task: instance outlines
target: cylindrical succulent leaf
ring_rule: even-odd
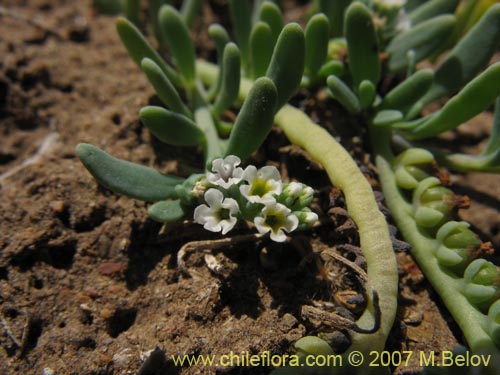
[[[99,183],[114,192],[126,195],[139,200],[154,202],[170,198],[176,198],[175,186],[183,182],[182,178],[175,176],[164,175],[153,169],[126,161],[115,158],[98,148],[90,144],[80,143],[76,149],[76,153],[84,165]]]
[[[151,106],[141,108],[140,115],[141,120],[144,124],[158,139],[167,144],[182,146],[195,146],[205,144],[205,138],[204,134],[196,125],[192,120],[182,115],[165,109],[161,107]]]
[[[329,32],[329,22],[327,17],[323,14],[316,14],[308,21],[305,31],[305,49],[306,53],[305,62],[305,72],[310,76],[315,76],[325,61],[328,52]]]
[[[416,72],[390,91],[384,98],[382,104],[382,108],[387,109],[393,109],[403,111],[410,107],[428,91],[432,84],[433,80],[433,71],[430,69],[423,69]]]
[[[124,2],[124,6],[126,18],[136,25],[140,25],[140,19],[141,11],[140,0],[125,0]]]
[[[272,128],[277,99],[277,90],[272,80],[266,77],[262,77],[256,80],[239,113],[230,136],[226,155],[235,155],[243,159],[247,157],[261,145]]]
[[[240,60],[240,53],[238,47],[233,43],[228,43],[225,48],[223,57],[222,82],[221,88],[214,104],[213,113],[218,116],[231,106],[238,97],[240,82],[240,69],[241,65]]]
[[[414,63],[417,63],[430,56],[436,50],[442,46],[443,42],[449,38],[454,29],[456,22],[455,17],[451,15],[444,15],[439,17],[433,18],[418,25],[397,36],[391,41],[386,50],[389,55],[389,68],[393,71],[400,71],[406,69],[408,65],[408,60],[407,55],[408,51],[413,51],[414,55]]]
[[[500,300],[498,300],[492,304],[489,309],[488,314],[489,323],[488,326],[489,330],[489,334],[492,338],[496,345],[500,347]]]
[[[259,21],[253,26],[250,38],[250,58],[251,74],[254,79],[265,75],[270,62],[275,41],[272,36],[272,31],[268,24],[260,21]]]
[[[230,38],[226,30],[222,25],[218,24],[213,24],[209,26],[208,32],[210,37],[214,41],[217,53],[217,61],[220,67],[217,80],[211,87],[208,94],[209,98],[214,98],[218,93],[220,89],[222,84],[223,70],[223,63],[222,65],[224,51],[226,44],[230,42]]]
[[[404,119],[403,118],[403,114],[399,111],[395,110],[384,110],[377,112],[377,113],[373,120],[373,125],[376,126],[388,126],[395,123],[399,122]],[[361,98],[361,89],[360,91],[360,100]],[[368,82],[372,83],[369,81],[362,81],[364,82]]]
[[[368,80],[363,80],[360,84],[358,88],[358,95],[360,104],[362,109],[366,109],[372,106],[376,98],[376,88],[372,82]],[[396,120],[398,121],[402,120],[402,114],[400,119]]]
[[[183,0],[180,12],[185,23],[188,27],[191,27],[197,15],[199,14],[203,4],[203,0]]]
[[[194,46],[188,29],[186,24],[181,16],[175,8],[169,5],[165,5],[160,8],[159,17],[159,22],[161,30],[175,60],[177,67],[182,74],[188,86],[192,88],[195,83],[195,62],[196,58]]]
[[[123,4],[121,0],[92,0],[92,7],[96,9],[100,14],[112,15],[116,15],[122,12],[123,10]]]
[[[236,36],[236,40],[241,52],[243,70],[248,71],[249,63],[249,40],[251,29],[251,10],[249,0],[229,0],[229,5],[232,22]]]
[[[423,123],[411,130],[411,137],[420,139],[434,136],[443,132],[454,128],[465,122],[488,108],[488,107],[500,94],[500,63],[495,63],[470,82],[456,95],[445,104],[441,110],[432,115]]]
[[[342,37],[344,30],[344,18],[345,12],[349,5],[351,4],[352,0],[318,0],[319,11],[324,14],[328,17],[331,28],[331,36],[336,37]]]
[[[300,26],[295,23],[289,23],[283,29],[279,37],[273,52],[271,60],[266,75],[269,78],[274,82],[278,93],[276,111],[287,102],[299,85],[303,74],[305,61],[305,39],[304,34]]]
[[[180,200],[168,200],[164,201],[160,201],[155,203],[148,208],[148,216],[152,219],[159,222],[168,223],[178,222],[184,218],[186,214]]]
[[[141,63],[141,67],[148,79],[155,89],[160,100],[169,108],[173,111],[182,114],[187,117],[192,118],[193,115],[189,109],[184,104],[181,99],[179,94],[161,68],[152,60],[148,58],[144,58]]]
[[[434,84],[424,97],[420,101],[416,103],[411,111],[412,115],[416,116],[425,105],[446,95],[452,94],[476,76],[477,73],[488,63],[500,44],[500,4],[497,3],[489,8],[478,23],[459,41],[448,55],[446,60],[435,73]]]
[[[272,33],[272,38],[274,42],[276,41],[279,36],[284,25],[283,18],[282,14],[278,6],[274,3],[270,1],[264,1],[261,6],[259,10],[259,20],[265,23],[269,26]]]
[[[318,356],[320,355],[324,355],[326,356],[334,354],[334,352],[330,345],[324,340],[318,337],[314,336],[305,336],[298,340],[294,345],[299,355],[305,355],[303,356],[312,355]]]
[[[123,17],[119,17],[116,22],[117,31],[130,56],[136,64],[140,66],[141,62],[144,58],[148,58],[152,60],[161,68],[173,85],[178,87],[181,86],[181,81],[177,73],[169,66],[165,62],[155,49],[153,48],[142,34],[132,23]]]
[[[338,61],[328,61],[320,67],[319,72],[318,70],[317,76],[325,79],[329,76],[332,75],[339,76],[343,74],[344,70],[344,65],[342,62]]]
[[[359,87],[359,84],[364,80],[370,80],[375,86],[380,78],[381,68],[378,53],[378,44],[376,31],[372,20],[372,16],[369,9],[359,1],[355,1],[347,8],[345,19],[344,32],[347,42],[349,61],[349,66],[353,79],[355,87]]]
[[[430,0],[432,1],[427,1],[415,9],[410,12],[408,16],[412,25],[416,25],[428,20],[444,14],[453,14],[458,4],[459,0]]]
[[[495,109],[493,123],[493,128],[489,139],[484,151],[483,151],[482,155],[490,155],[498,152],[500,148],[500,98],[497,98],[495,105]]]
[[[361,109],[361,106],[357,97],[345,83],[334,75],[332,75],[327,78],[327,84],[331,94],[333,98],[337,100],[345,109],[351,113],[359,113]]]

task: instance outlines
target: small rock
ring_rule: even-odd
[[[126,264],[121,263],[117,262],[107,262],[100,264],[98,267],[98,272],[102,275],[108,276],[124,272],[127,268]]]
[[[54,212],[59,214],[63,212],[65,208],[65,202],[62,200],[54,200],[56,201],[51,201],[49,204],[50,207]]]

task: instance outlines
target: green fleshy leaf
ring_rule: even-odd
[[[165,39],[175,60],[177,67],[182,74],[189,87],[194,87],[195,81],[195,59],[196,61],[195,49],[188,29],[186,24],[181,16],[175,8],[169,5],[165,5],[160,8],[159,15],[159,23]]]
[[[376,89],[372,82],[368,80],[365,80],[360,83],[358,90],[359,101],[362,109],[366,109],[372,106],[376,98]]]
[[[120,14],[123,10],[123,4],[121,0],[92,0],[92,5],[100,14],[111,15],[115,15]]]
[[[439,162],[444,166],[450,169],[461,172],[467,172],[474,171],[492,173],[500,173],[500,148],[492,153],[485,155],[472,155],[457,153],[444,156],[440,155]]]
[[[236,40],[241,52],[242,65],[244,70],[248,72],[249,64],[249,40],[251,29],[251,10],[249,0],[229,0],[229,5],[232,22],[236,36]]]
[[[140,21],[141,9],[140,0],[125,0],[124,2],[124,6],[126,18],[136,25],[140,25]]]
[[[390,91],[384,98],[382,104],[382,108],[387,109],[393,109],[403,111],[408,108],[425,94],[433,83],[433,71],[430,69],[423,69],[416,72]]]
[[[329,61],[322,65],[317,73],[318,77],[326,78],[331,75],[340,76],[343,74],[344,70],[344,65],[342,62],[338,61]]]
[[[272,80],[266,77],[262,77],[256,80],[245,101],[236,120],[231,133],[227,150],[225,155],[235,155],[243,159],[247,157],[261,145],[272,128],[277,99],[277,90]]]
[[[489,321],[488,328],[488,332],[490,336],[498,347],[500,347],[500,300],[498,300],[490,306],[488,313]]]
[[[415,189],[418,185],[418,181],[412,174],[408,172],[406,168],[402,166],[398,166],[395,170],[395,174],[396,182],[398,186],[404,189],[411,190]]]
[[[349,5],[351,4],[352,0],[318,0],[319,11],[324,14],[328,17],[331,28],[331,37],[339,37],[343,35],[344,29],[344,18],[345,12]]]
[[[388,126],[392,124],[402,120],[403,116],[401,112],[396,110],[381,110],[383,111],[379,111],[373,120],[373,125],[378,126]]]
[[[172,111],[180,113],[187,117],[192,118],[193,114],[184,104],[175,88],[161,69],[154,61],[148,58],[144,58],[141,63],[141,67],[148,79],[155,89],[158,96],[166,106],[172,110]]]
[[[452,15],[443,15],[424,22],[395,37],[385,49],[389,55],[389,67],[391,71],[400,71],[407,68],[409,62],[406,54],[410,51],[414,51],[414,63],[418,63],[428,57],[442,45],[449,37],[453,31],[456,23],[456,18]]]
[[[284,25],[283,18],[281,11],[277,5],[270,1],[264,1],[261,6],[259,12],[259,20],[267,24],[270,28],[272,35],[273,45],[278,38]]]
[[[223,58],[223,68],[222,85],[213,108],[213,113],[218,116],[231,106],[238,97],[240,82],[240,53],[238,47],[233,43],[228,43],[225,48]]]
[[[252,73],[252,77],[255,79],[265,75],[270,62],[274,45],[271,28],[265,22],[258,21],[252,29],[250,37],[250,62]]]
[[[230,42],[230,38],[226,30],[222,25],[218,24],[213,24],[209,26],[208,31],[209,35],[214,42],[216,47],[217,55],[217,61],[220,67],[217,80],[210,89],[208,95],[209,98],[214,98],[218,93],[222,85],[223,69],[223,63],[222,65],[224,51],[226,44]]]
[[[429,164],[433,162],[434,158],[433,154],[429,151],[425,149],[419,148],[411,148],[407,150],[398,155],[397,160],[398,163],[406,166],[408,165]]]
[[[493,123],[493,127],[492,132],[485,149],[482,153],[482,155],[492,155],[500,150],[500,98],[496,99],[495,109]]]
[[[495,4],[489,8],[478,23],[459,41],[448,55],[446,60],[435,73],[433,86],[421,100],[415,104],[411,111],[412,116],[416,116],[424,106],[439,98],[453,93],[472,79],[488,63],[500,44],[500,4]]]
[[[305,61],[305,39],[304,34],[300,26],[295,23],[289,23],[283,29],[276,44],[266,75],[269,78],[273,81],[278,91],[276,111],[284,105],[292,95],[299,85],[303,74]]]
[[[369,9],[361,3],[356,1],[351,4],[346,11],[345,22],[345,35],[347,42],[349,61],[349,66],[353,79],[355,87],[359,87],[360,83],[364,80],[370,80],[375,86],[380,78],[381,68],[378,53],[378,44],[376,31],[372,20],[372,16]]]
[[[165,109],[161,107],[151,106],[141,108],[140,115],[141,120],[144,124],[158,139],[167,144],[182,146],[195,146],[204,144],[205,140],[204,134],[196,125],[192,120],[182,115]]]
[[[327,78],[327,83],[331,96],[335,99],[351,113],[358,113],[361,111],[361,107],[359,101],[357,97],[346,84],[343,83],[340,79],[333,75],[332,75]]]
[[[445,14],[453,14],[458,4],[458,0],[432,0],[424,3],[420,6],[413,10],[408,14],[412,26],[416,26],[416,25],[433,18]]]
[[[497,63],[492,65],[468,84],[455,96],[447,102],[441,110],[428,117],[425,121],[410,131],[411,137],[417,139],[432,137],[445,131],[453,129],[478,114],[487,109],[491,102],[495,100],[500,94],[500,63]]]
[[[326,356],[335,354],[330,345],[324,340],[318,337],[314,336],[305,336],[298,340],[294,345],[296,349],[299,354],[308,355],[322,355]]]
[[[474,284],[468,284],[464,289],[464,294],[471,303],[475,305],[479,305],[482,309],[492,301],[496,294],[496,290],[493,286],[489,286]]]
[[[441,265],[452,268],[462,265],[463,266],[468,259],[467,254],[465,249],[461,248],[449,248],[445,246],[440,246],[436,253],[436,257]]]
[[[328,52],[329,32],[329,22],[327,17],[323,14],[317,14],[312,17],[307,24],[305,32],[305,49],[306,53],[305,62],[305,72],[310,76],[315,76],[325,61]]]
[[[166,223],[178,222],[184,218],[186,214],[180,200],[169,200],[165,201],[160,201],[155,203],[148,208],[148,214],[150,218],[156,221]]]
[[[420,226],[428,228],[432,228],[441,222],[445,215],[440,211],[430,207],[420,206],[422,207],[418,207],[414,214],[415,222]]]
[[[203,4],[203,0],[183,0],[180,12],[185,23],[188,27],[192,26],[197,15],[200,14],[201,9]]]
[[[171,82],[177,87],[181,86],[181,81],[177,73],[170,66],[169,67],[158,53],[149,43],[139,30],[129,21],[123,17],[119,17],[116,22],[117,31],[130,56],[136,64],[140,66],[141,62],[144,58],[148,58],[152,60],[160,67]]]
[[[164,175],[153,169],[133,163],[115,158],[91,144],[80,143],[76,148],[76,153],[84,165],[99,183],[105,187],[117,193],[123,194],[136,199],[153,202],[171,198],[176,198],[175,186],[183,182],[182,178],[175,176]]]

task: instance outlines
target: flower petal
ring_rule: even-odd
[[[220,208],[224,197],[222,193],[218,190],[213,188],[207,190],[204,196],[205,201],[206,201],[211,208],[216,209]]]
[[[211,208],[204,204],[201,205],[196,207],[194,211],[194,221],[199,224],[203,224],[206,222],[206,218],[212,215],[213,215],[213,211]]]

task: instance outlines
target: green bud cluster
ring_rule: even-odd
[[[440,180],[435,177],[428,177],[421,181],[417,186],[413,193],[413,197],[414,217],[417,224],[422,227],[430,229],[434,229],[439,227],[443,224],[451,219],[455,208],[452,202],[454,194],[451,190],[442,186]]]
[[[477,306],[483,312],[488,311],[488,309],[492,303],[498,301],[500,297],[500,271],[498,267],[484,259],[476,259],[467,267],[464,273],[464,288],[463,293],[473,305]]]

